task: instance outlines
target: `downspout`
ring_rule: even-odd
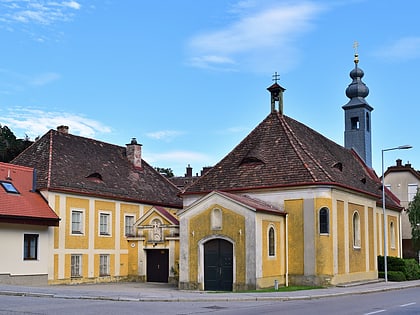
[[[285,248],[285,285],[287,288],[289,285],[289,273],[288,275],[289,270],[288,261],[289,261],[288,252],[288,214],[286,214],[285,219],[285,237],[286,241]]]
[[[398,233],[399,237],[399,257],[402,258],[403,258],[402,240],[402,212],[403,211],[399,212],[399,229]]]

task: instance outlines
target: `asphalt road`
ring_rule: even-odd
[[[337,296],[308,300],[270,301],[234,301],[224,302],[220,301],[194,302],[145,302],[115,301],[91,299],[74,299],[43,297],[17,296],[0,296],[0,315],[43,314],[77,315],[94,314],[119,314],[123,315],[127,314],[178,315],[208,314],[215,315],[228,315],[239,314],[243,315],[268,314],[285,314],[289,315],[306,314],[328,314],[353,315],[362,314],[366,315],[381,314],[385,315],[392,314],[420,314],[420,288],[405,289],[357,295]]]

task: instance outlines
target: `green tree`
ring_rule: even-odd
[[[417,190],[417,192],[413,199],[409,204],[407,211],[410,224],[411,224],[412,239],[412,243],[413,249],[418,253],[419,259],[420,257],[420,190]]]
[[[171,168],[167,168],[155,167],[155,170],[159,172],[161,174],[168,178],[174,177],[174,174]]]
[[[0,162],[9,162],[18,155],[25,149],[33,143],[26,134],[24,139],[17,139],[13,132],[6,126],[0,126]]]

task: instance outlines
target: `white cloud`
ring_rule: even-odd
[[[97,121],[76,114],[64,112],[51,112],[37,109],[19,108],[14,108],[5,112],[0,110],[0,124],[8,126],[14,133],[18,137],[22,137],[27,134],[32,139],[41,136],[51,129],[56,129],[57,126],[64,125],[69,126],[69,131],[70,133],[86,137],[95,138],[95,135],[99,133],[111,133],[111,128]]]
[[[407,37],[396,40],[391,44],[381,48],[380,50],[375,53],[376,56],[397,61],[403,61],[416,59],[420,59],[420,37]]]
[[[71,20],[74,15],[75,10],[81,10],[81,5],[76,1],[58,1],[24,0],[0,0],[0,23],[10,25],[22,23],[27,24],[44,25],[44,26],[53,24],[59,22],[63,22]],[[4,28],[11,30],[14,29],[9,26]]]
[[[150,132],[146,134],[147,137],[158,140],[163,140],[170,141],[176,137],[180,136],[180,135],[184,134],[184,132],[171,130],[162,130],[160,131]]]
[[[298,37],[307,32],[313,27],[312,20],[323,10],[321,6],[308,2],[292,5],[279,5],[261,8],[257,9],[253,1],[240,1],[233,11],[241,13],[232,23],[223,29],[200,34],[190,39],[189,46],[191,55],[190,64],[194,66],[213,68],[221,68],[226,65],[230,68],[235,65],[255,70],[262,64],[255,65],[258,61],[270,59],[277,67],[279,62],[283,68],[289,68],[295,64],[295,59],[298,55],[294,44]],[[274,52],[280,50],[281,54]]]

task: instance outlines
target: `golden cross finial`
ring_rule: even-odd
[[[355,52],[354,57],[354,61],[357,66],[358,61],[359,63],[358,55],[358,51],[359,43],[356,41],[354,41],[353,47]]]
[[[358,50],[359,44],[357,41],[354,41],[353,47],[355,52],[355,56],[356,55],[358,54]]]

